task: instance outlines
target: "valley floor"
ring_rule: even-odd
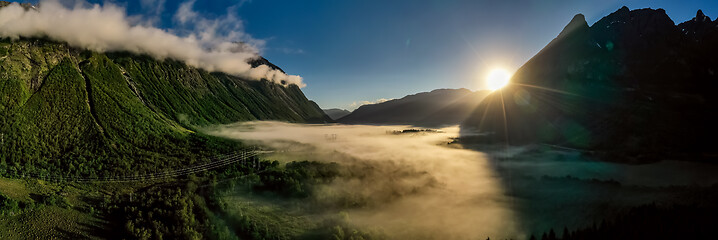
[[[126,183],[98,183],[47,182],[42,180],[0,178],[0,239],[48,238],[71,239],[157,239],[410,239],[526,239],[554,231],[554,239],[592,239],[586,236],[603,236],[607,239],[626,239],[627,231],[651,234],[650,226],[666,224],[665,236],[705,236],[716,232],[707,226],[718,223],[710,214],[716,212],[718,199],[718,166],[703,163],[664,161],[649,164],[629,165],[599,161],[578,152],[533,146],[509,148],[501,146],[451,144],[451,139],[459,134],[457,128],[446,128],[439,131],[402,131],[403,126],[306,125],[269,122],[254,122],[224,126],[206,130],[209,134],[235,139],[277,150],[250,161],[174,178]],[[635,219],[650,219],[643,223],[624,224]],[[562,236],[564,228],[571,237]]]

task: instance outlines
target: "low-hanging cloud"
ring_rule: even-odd
[[[504,193],[502,183],[491,168],[491,163],[486,155],[471,150],[449,147],[445,144],[458,134],[458,127],[444,128],[442,132],[396,134],[392,131],[408,126],[315,125],[305,125],[275,122],[250,122],[207,128],[204,133],[218,136],[258,143],[275,149],[286,150],[266,157],[283,161],[308,160],[335,162],[347,167],[351,173],[346,175],[359,176],[335,180],[330,184],[321,188],[314,201],[325,202],[333,198],[364,203],[360,207],[344,210],[349,214],[351,223],[369,229],[380,227],[393,239],[462,239],[509,238],[520,239],[524,238],[511,205],[511,197]]]
[[[364,229],[381,229],[392,239],[522,239],[527,239],[530,235],[563,228],[573,229],[588,227],[597,222],[615,218],[619,212],[633,206],[661,203],[673,203],[678,199],[690,202],[695,193],[684,190],[718,183],[718,167],[710,164],[680,161],[664,161],[652,164],[630,165],[598,161],[579,152],[560,150],[541,145],[514,146],[477,144],[446,144],[459,135],[459,127],[447,127],[437,131],[396,133],[410,126],[375,126],[330,124],[320,125],[308,125],[274,122],[247,122],[204,128],[205,133],[269,147],[279,151],[262,158],[284,162],[307,160],[335,162],[347,169],[338,178],[316,187],[312,198],[301,200],[306,203],[316,203],[322,209],[334,209],[338,206],[349,215],[348,221]],[[341,207],[343,202],[358,203],[353,207]],[[312,216],[333,212],[309,212]],[[691,186],[683,190],[676,190],[678,186]]]
[[[109,3],[90,5],[84,2],[78,2],[72,7],[66,6],[56,0],[42,0],[36,9],[26,9],[15,3],[0,9],[0,37],[15,39],[22,37],[48,37],[55,40],[66,42],[71,46],[102,52],[113,51],[126,51],[138,54],[146,54],[160,60],[169,58],[182,61],[191,66],[204,69],[211,72],[218,71],[255,80],[266,79],[279,84],[295,84],[301,87],[305,86],[300,76],[290,75],[265,65],[253,67],[249,62],[259,57],[257,48],[251,44],[261,45],[262,41],[254,40],[242,31],[242,22],[230,10],[226,16],[216,19],[205,19],[191,9],[194,1],[184,2],[175,16],[175,20],[183,29],[176,31],[168,31],[135,21],[125,13],[125,9]]]

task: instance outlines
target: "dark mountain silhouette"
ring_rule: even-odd
[[[324,113],[332,119],[336,120],[337,119],[341,118],[351,113],[350,111],[343,109],[334,108],[330,109],[323,109]]]
[[[516,72],[509,86],[488,96],[462,125],[462,130],[476,130],[489,133],[488,137],[478,137],[480,141],[499,142],[507,141],[511,144],[548,143],[648,159],[655,159],[654,154],[686,157],[685,153],[697,153],[689,157],[693,159],[713,156],[718,151],[713,144],[718,133],[716,112],[718,75],[718,21],[712,21],[699,10],[694,19],[676,26],[663,9],[643,9],[631,10],[624,7],[588,27],[583,15],[576,15],[560,34]]]
[[[406,96],[400,99],[396,99],[377,104],[363,105],[348,115],[337,120],[339,123],[354,124],[403,124],[430,127],[435,127],[458,124],[469,115],[490,91],[483,91],[473,92],[467,89],[438,89],[430,92],[424,92]]]

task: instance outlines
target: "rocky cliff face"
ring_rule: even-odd
[[[699,10],[694,19],[676,26],[663,10],[644,9],[632,10],[624,7],[589,26],[581,15],[577,15],[560,35],[517,71],[509,86],[490,95],[463,124],[462,128],[492,133],[485,141],[507,141],[512,144],[549,143],[573,147],[640,156],[673,153],[677,155],[690,152],[709,157],[715,150],[711,143],[718,132],[716,125],[716,100],[718,60],[718,27]]]

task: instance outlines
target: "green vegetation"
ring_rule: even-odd
[[[23,39],[11,41],[4,38],[0,43],[0,145],[0,176],[20,177],[24,175],[62,177],[97,177],[122,175],[128,172],[139,174],[180,167],[205,161],[210,157],[239,150],[242,144],[197,133],[194,129],[199,126],[250,120],[280,120],[296,122],[325,121],[326,117],[314,103],[308,100],[296,85],[285,87],[265,81],[250,81],[220,73],[210,73],[172,60],[158,61],[149,57],[120,53],[104,54],[70,48],[65,44],[43,39]]]
[[[68,197],[68,191],[66,191],[67,187],[65,187],[58,191],[54,191],[51,189],[44,189],[43,193],[34,193],[29,199],[19,199],[10,197],[0,192],[0,215],[7,216],[15,216],[29,210],[34,210],[39,207],[48,206],[53,206],[61,208],[70,209],[74,206]]]
[[[108,54],[114,63],[125,71],[122,75],[127,79],[127,83],[146,104],[151,109],[177,122],[190,126],[223,123],[231,123],[248,120],[282,120],[294,122],[319,122],[330,121],[316,104],[308,100],[296,85],[283,87],[268,81],[246,81],[236,77],[221,73],[211,73],[186,66],[182,63],[172,60],[158,61],[146,56],[141,57],[120,53]]]
[[[111,234],[129,239],[197,239],[201,238],[220,239],[295,239],[299,238],[322,239],[380,239],[384,236],[379,231],[363,231],[350,225],[346,213],[332,218],[309,217],[314,214],[311,207],[303,204],[293,211],[288,211],[292,204],[296,205],[298,199],[306,199],[314,195],[312,191],[318,185],[331,182],[339,173],[339,165],[332,163],[304,162],[292,162],[282,166],[276,162],[262,161],[239,165],[234,165],[217,173],[183,179],[178,181],[161,183],[139,188],[107,198],[100,203],[100,212],[104,213],[111,222],[124,227],[119,231]]]
[[[3,219],[0,223],[0,239],[43,238],[77,238],[164,239],[292,239],[308,231],[314,231],[318,226],[313,220],[300,217],[293,217],[280,210],[269,213],[253,205],[246,211],[252,214],[238,215],[234,211],[235,201],[228,202],[226,197],[218,191],[216,180],[217,172],[208,172],[200,176],[156,182],[138,183],[87,183],[83,184],[67,183],[49,183],[37,180],[14,180],[0,178],[0,215]],[[263,170],[271,166],[270,162],[253,163],[243,165],[236,165],[235,170],[227,169],[223,170],[225,176],[249,176],[248,179],[268,179],[262,172],[253,173],[255,164],[268,167],[258,169]],[[262,194],[279,194],[261,190]],[[294,224],[286,224],[286,219],[291,219]],[[244,192],[251,196],[253,192]],[[223,192],[230,192],[227,187]],[[274,166],[279,171],[280,166]],[[235,179],[241,182],[242,178]]]
[[[216,228],[217,236],[231,236],[236,233],[240,239],[258,239],[262,236],[271,236],[275,239],[287,239],[298,238],[311,232],[319,227],[318,223],[310,216],[303,216],[296,213],[289,213],[286,208],[279,204],[270,202],[243,194],[223,194],[216,197],[217,202],[216,206],[217,212],[214,216],[218,222],[224,223],[221,228]]]
[[[223,179],[234,178],[231,184],[248,184],[243,193],[298,198],[312,195],[312,184],[331,180],[331,176],[317,176],[324,165],[310,162],[291,164],[287,169],[276,162],[262,162],[260,167],[237,164],[222,170],[202,173],[191,177],[139,183],[72,183],[63,179],[111,177],[159,172],[209,162],[212,157],[243,150],[244,146],[239,142],[210,136],[197,132],[197,127],[251,120],[277,120],[295,122],[319,122],[330,121],[317,105],[306,98],[296,85],[282,86],[266,81],[252,81],[220,73],[212,73],[171,60],[158,61],[149,57],[122,53],[99,53],[71,48],[64,44],[41,38],[14,40],[0,39],[0,174],[0,187],[0,239],[53,238],[197,239],[208,237],[218,239],[288,239],[318,227],[311,220],[276,214],[279,219],[295,219],[296,226],[309,226],[299,231],[292,227],[278,235],[266,226],[285,226],[261,211],[248,217],[237,218],[226,212],[227,204],[217,188]],[[227,192],[231,189],[225,186],[222,191]]]
[[[411,128],[413,129],[395,130],[390,132],[386,132],[388,133],[396,135],[405,134],[427,133],[440,133],[441,131],[442,130],[428,129],[423,129]]]
[[[16,201],[0,193],[0,216],[13,215],[20,211],[20,207],[18,201]]]
[[[114,202],[123,202],[122,206],[117,206],[113,205],[109,208],[111,213],[120,221],[117,222],[124,222],[124,229],[129,238],[140,239],[200,239],[203,226],[201,220],[208,218],[202,215],[198,209],[203,208],[193,201],[197,196],[191,193],[191,189],[174,188],[171,186],[156,186],[136,194],[124,203],[122,199],[115,199]],[[121,198],[126,196],[116,196]]]
[[[284,168],[278,168],[279,162],[273,161],[268,170],[260,175],[260,178],[252,183],[255,191],[271,192],[276,193],[284,197],[288,197],[305,198],[311,196],[315,185],[329,183],[340,175],[339,165],[335,163],[326,164],[324,163],[304,161],[300,162],[288,162]]]
[[[324,197],[316,190],[327,184],[332,184],[336,179],[346,177],[346,168],[335,163],[324,163],[305,161],[280,164],[276,161],[262,161],[256,159],[247,162],[231,165],[224,168],[180,178],[151,182],[111,183],[54,183],[37,180],[21,180],[0,178],[0,215],[4,216],[0,224],[0,239],[45,238],[186,239],[386,239],[382,231],[361,229],[349,223],[349,216],[341,211],[352,207],[338,209],[313,199]]]

